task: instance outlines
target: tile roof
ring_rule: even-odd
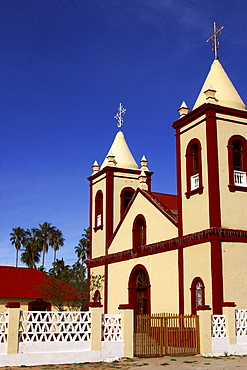
[[[0,282],[1,280],[0,289],[0,298],[44,298],[37,290],[37,286],[44,285],[45,280],[48,276],[44,273],[38,270],[34,269],[24,268],[20,268],[5,266],[0,266]]]
[[[178,204],[177,195],[166,194],[162,193],[152,192],[151,194],[153,195],[166,207],[175,215],[177,215],[178,211]]]

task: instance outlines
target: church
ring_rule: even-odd
[[[145,157],[137,164],[121,130],[116,135],[107,155],[100,166],[94,161],[93,172],[89,178],[90,186],[90,258],[87,262],[90,275],[104,275],[104,283],[102,289],[94,292],[94,301],[102,303],[105,313],[117,313],[120,308],[132,308],[135,315],[149,313],[168,313],[195,314],[198,309],[212,309],[213,315],[222,314],[224,307],[247,308],[247,181],[247,111],[244,103],[217,57],[213,62],[191,112],[184,101],[178,110],[180,117],[172,125],[176,139],[176,159],[177,195],[158,193],[152,190],[152,173]]]

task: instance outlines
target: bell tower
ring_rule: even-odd
[[[143,156],[140,162],[141,167],[139,168],[126,142],[122,131],[118,131],[110,148],[101,166],[95,161],[92,167],[93,171],[92,175],[87,179],[90,181],[90,258],[95,258],[107,255],[110,241],[117,226],[122,217],[134,193],[139,186],[147,190],[151,190],[151,178],[152,172],[148,171],[146,158]],[[103,265],[93,270],[98,274],[104,275],[104,309],[107,313],[107,296],[108,274],[108,265]]]
[[[177,180],[179,211],[179,236],[196,234],[201,235],[202,241],[193,251],[194,256],[199,260],[203,249],[206,256],[210,256],[211,264],[211,271],[209,275],[205,270],[204,276],[211,285],[212,303],[213,311],[216,315],[222,313],[222,308],[225,303],[224,280],[223,264],[229,263],[223,256],[222,248],[225,234],[246,229],[247,209],[247,185],[246,181],[247,165],[247,113],[245,105],[222,66],[217,57],[213,62],[207,77],[204,83],[191,113],[184,101],[179,110],[180,118],[172,125],[176,130]],[[179,251],[180,298],[184,293],[184,269],[188,260],[192,256],[186,248]],[[181,298],[180,309],[183,310],[183,298]],[[209,237],[213,234],[219,236]]]

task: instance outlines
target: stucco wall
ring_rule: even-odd
[[[184,248],[184,293],[185,313],[190,314],[191,312],[191,283],[195,277],[199,277],[203,280],[205,288],[205,305],[212,305],[211,295],[212,297],[211,278],[211,257],[210,242],[201,244]]]
[[[246,309],[247,305],[247,277],[247,247],[245,243],[222,243],[223,267],[224,294],[224,300],[227,302],[235,302],[237,305],[236,309]]]
[[[105,252],[105,232],[104,228],[106,217],[106,213],[105,211],[106,207],[105,186],[105,175],[100,175],[97,179],[93,181],[92,190],[92,213],[91,217],[92,217],[91,221],[92,227],[92,258],[94,258],[103,255]],[[103,230],[99,229],[96,231],[94,231],[95,223],[95,197],[98,190],[101,190],[103,194]]]
[[[113,253],[121,251],[132,248],[132,230],[134,221],[136,216],[140,214],[144,215],[146,222],[146,244],[148,244],[159,241],[175,237],[177,236],[177,227],[170,221],[154,206],[139,192],[134,202],[122,223],[121,227],[113,240],[109,249],[109,253]]]
[[[130,275],[132,270],[136,265],[141,264],[147,269],[149,276],[151,287],[150,291],[151,297],[151,313],[160,312],[170,312],[174,313],[178,312],[178,274],[177,251],[168,251],[168,252],[121,262],[110,264],[109,269],[108,298],[109,313],[116,313],[118,308],[119,304],[128,304],[128,284]]]
[[[185,131],[181,133],[181,165],[182,187],[183,226],[184,234],[195,232],[209,227],[209,220],[208,197],[208,181],[207,174],[208,170],[207,165],[207,157],[206,134],[206,128],[205,121],[203,121],[199,124],[193,127],[193,125],[197,123],[197,121],[193,121],[191,124],[186,126]],[[187,147],[190,141],[195,138],[198,139],[201,143],[202,181],[203,190],[203,194],[196,194],[192,195],[188,200],[186,197],[187,187],[186,164],[186,158],[185,156]],[[191,125],[193,128],[188,129]]]
[[[221,213],[221,217],[222,227],[226,228],[247,229],[247,196],[246,192],[238,191],[234,192],[230,192],[228,187],[229,183],[229,174],[228,151],[227,145],[230,138],[235,135],[239,135],[245,137],[247,140],[247,126],[242,124],[237,124],[233,122],[228,122],[221,120],[217,120],[218,136],[218,148],[220,180],[220,191]],[[232,117],[224,116],[225,119],[232,119]]]

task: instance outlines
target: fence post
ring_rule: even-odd
[[[197,313],[199,317],[199,325],[200,345],[200,353],[204,355],[208,354],[212,354],[212,347],[211,326],[211,311],[213,311],[209,308],[210,309],[197,310]]]
[[[9,354],[17,354],[18,352],[18,341],[19,326],[20,314],[20,303],[18,302],[8,302],[6,306],[4,307],[8,308],[8,333],[7,338],[6,353]]]
[[[102,322],[103,306],[99,305],[95,306],[90,306],[90,302],[89,304],[89,310],[91,313],[91,350],[94,351],[101,351],[101,347],[102,329]]]
[[[231,305],[233,306],[227,306],[223,307],[223,314],[225,315],[226,331],[226,336],[229,337],[229,344],[236,344],[236,328],[235,309],[235,305]]]
[[[121,321],[122,339],[124,343],[124,357],[133,357],[134,355],[134,310],[129,308],[124,308],[123,306],[125,305],[120,305],[119,308],[119,312],[121,315]]]

